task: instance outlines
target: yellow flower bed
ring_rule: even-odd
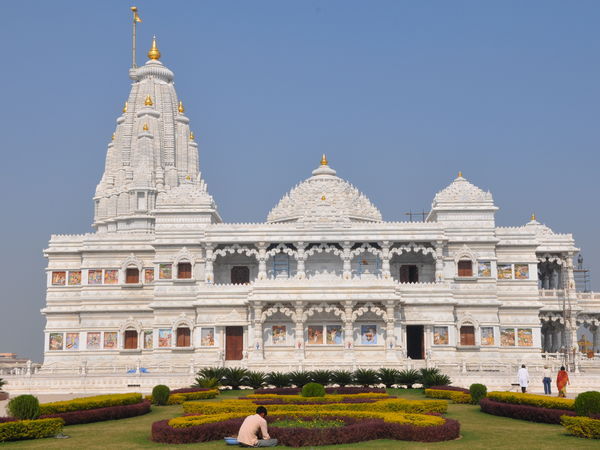
[[[305,402],[339,402],[345,399],[380,399],[389,398],[389,395],[385,393],[360,393],[358,394],[327,394],[323,397],[304,397],[300,395],[289,395],[267,394],[255,394],[246,396],[240,399],[261,400],[268,400],[275,399],[290,403]]]
[[[199,400],[204,399],[211,399],[216,397],[220,393],[218,389],[212,389],[214,390],[196,392],[182,393],[170,394],[167,404],[170,405],[181,404],[187,401]],[[148,395],[144,397],[153,403],[153,399],[152,395]]]
[[[561,423],[568,431],[570,433],[578,437],[594,439],[600,439],[600,420],[587,417],[583,417],[561,416]]]
[[[429,389],[425,389],[425,396],[429,398],[442,399],[447,399],[451,400],[455,403],[460,403],[462,404],[471,403],[472,399],[471,395],[463,392],[457,391],[443,390]]]
[[[295,416],[304,416],[308,415],[318,417],[339,416],[343,416],[363,419],[370,418],[382,419],[386,422],[403,424],[407,424],[424,427],[444,425],[445,421],[442,417],[419,414],[409,414],[386,412],[364,411],[319,411],[304,409],[299,410],[293,406],[281,405],[285,407],[276,411],[272,411],[273,414]],[[224,421],[231,419],[245,417],[250,413],[246,412],[231,412],[197,416],[185,416],[172,419],[168,422],[170,426],[176,428],[182,428]]]
[[[396,399],[392,398],[378,401],[371,403],[340,403],[301,405],[268,405],[268,408],[271,413],[279,413],[293,409],[297,411],[306,413],[331,411],[332,412],[364,411],[383,412],[422,413],[434,412],[439,413],[446,413],[448,402],[444,400],[414,400]],[[183,409],[186,414],[208,414],[237,413],[250,414],[254,412],[257,405],[249,401],[241,400],[226,400],[219,402],[184,402]]]
[[[491,399],[499,402],[534,406],[553,409],[574,410],[574,400],[572,399],[559,398],[555,397],[549,397],[542,395],[492,391],[487,394],[487,397]]]
[[[10,422],[0,423],[0,442],[28,439],[36,439],[50,437],[54,436],[61,432],[63,428],[64,421],[59,418],[49,418],[51,419],[28,420],[23,420]]]
[[[86,410],[114,406],[120,406],[140,403],[142,400],[142,395],[137,393],[130,393],[128,394],[112,394],[78,398],[66,401],[62,401],[42,404],[40,406],[40,415],[45,415],[76,411]]]

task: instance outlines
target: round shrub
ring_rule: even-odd
[[[153,388],[152,395],[153,403],[157,405],[167,405],[170,394],[170,390],[168,386],[164,385],[157,385]]]
[[[470,386],[469,391],[471,395],[473,405],[474,404],[479,404],[480,400],[486,397],[487,393],[487,388],[484,384],[475,383]]]
[[[325,390],[322,384],[312,382],[303,386],[301,395],[304,397],[325,397]]]
[[[588,391],[579,394],[576,398],[574,403],[574,407],[575,411],[578,416],[589,416],[593,415],[600,414],[600,392],[596,391]]]
[[[37,419],[40,414],[40,405],[38,399],[32,395],[21,395],[10,400],[7,407],[11,416],[21,420],[30,420]]]

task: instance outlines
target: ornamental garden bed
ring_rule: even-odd
[[[326,394],[356,394],[373,393],[386,394],[386,388],[362,387],[326,387],[325,390]],[[284,395],[299,395],[303,389],[299,388],[286,387],[284,388],[270,388],[256,389],[254,392],[255,395],[269,394]]]
[[[63,420],[58,418],[51,419],[26,420],[20,420],[10,419],[0,422],[0,442],[20,440],[45,438],[54,436],[61,432],[63,428]]]
[[[426,397],[430,398],[439,399],[446,399],[450,400],[454,403],[463,404],[469,404],[473,401],[470,393],[456,390],[438,389],[425,389],[424,393]]]
[[[486,398],[480,400],[480,406],[482,411],[490,414],[535,422],[554,424],[561,424],[561,416],[575,416],[574,405],[574,400],[561,398],[551,397],[541,395],[492,391],[488,393]]]
[[[170,392],[169,398],[167,402],[167,405],[181,404],[187,401],[207,399],[211,399],[217,397],[220,393],[218,389],[194,388],[184,388],[176,390]],[[148,395],[144,398],[154,404],[152,395]]]

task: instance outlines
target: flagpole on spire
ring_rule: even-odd
[[[136,24],[142,21],[137,12],[138,8],[135,6],[131,6],[130,8],[133,14],[132,27],[132,68],[137,68],[136,61]]]

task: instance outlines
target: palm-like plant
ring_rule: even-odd
[[[217,378],[211,377],[210,378],[200,377],[200,376],[195,378],[195,383],[191,386],[193,387],[204,388],[214,389],[219,387],[220,386],[220,382]]]
[[[353,376],[352,372],[344,370],[335,370],[331,372],[331,381],[336,384],[338,384],[341,388],[353,383]]]
[[[220,381],[222,380],[225,374],[226,370],[225,368],[221,367],[210,367],[208,368],[204,368],[200,370],[197,372],[197,376],[203,378],[215,378]]]
[[[379,383],[379,379],[377,371],[370,369],[358,369],[353,373],[355,382],[365,387]]]
[[[326,386],[330,383],[331,379],[331,371],[327,370],[315,370],[310,372],[310,377],[311,381],[323,385],[321,386]]]
[[[249,371],[246,377],[246,383],[254,389],[259,389],[263,387],[266,383],[266,375],[261,372]]]
[[[2,387],[8,383],[4,380],[5,379],[0,378],[0,390],[2,390]]]
[[[420,382],[420,374],[418,370],[412,369],[401,370],[398,374],[397,379],[398,384],[406,385],[408,389],[412,388],[413,384]]]
[[[451,384],[451,380],[450,377],[440,372],[439,369],[421,369],[420,382],[424,388],[428,388],[432,386],[445,386]]]
[[[241,385],[244,385],[249,371],[244,368],[226,368],[223,378],[223,384],[230,386],[233,390],[239,389]]]
[[[390,388],[392,385],[397,384],[397,379],[400,372],[396,369],[384,368],[380,368],[378,372],[379,380],[380,378],[381,383],[385,384],[386,388]]]
[[[271,372],[266,376],[267,383],[276,387],[277,388],[289,387],[291,383],[289,374],[280,372]]]
[[[306,371],[295,371],[288,374],[289,378],[292,384],[296,385],[296,387],[301,388],[305,385],[312,381],[311,377],[311,373]]]

